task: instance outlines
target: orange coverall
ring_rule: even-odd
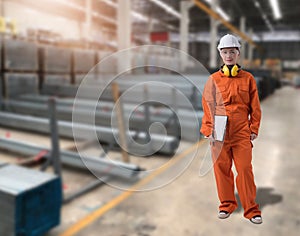
[[[214,126],[214,115],[225,115],[228,117],[224,142],[215,141],[211,145],[214,164],[214,171],[220,204],[219,209],[232,213],[237,207],[237,201],[234,194],[234,176],[232,170],[232,160],[237,171],[236,184],[241,203],[244,209],[244,217],[249,219],[256,215],[261,215],[258,204],[255,203],[256,193],[256,188],[253,175],[251,162],[252,158],[252,143],[250,139],[250,133],[258,134],[261,116],[261,112],[260,105],[256,83],[252,75],[241,69],[236,77],[227,77],[220,70],[211,75],[205,86],[202,99],[204,114],[200,131],[203,135],[208,136],[213,134]]]

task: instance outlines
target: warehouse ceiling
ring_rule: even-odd
[[[253,28],[254,32],[278,30],[300,30],[300,7],[299,0],[278,0],[280,9],[282,14],[282,19],[275,19],[269,0],[220,0],[220,6],[224,12],[230,17],[230,21],[234,26],[239,27],[241,17],[244,16],[246,19],[246,29]],[[162,20],[163,22],[171,24],[179,29],[179,19],[169,14],[163,9],[152,2],[148,0],[132,0],[134,10],[147,15],[147,16]],[[190,32],[209,31],[210,27],[210,17],[196,6],[193,6],[190,11]],[[174,0],[160,0],[169,5],[180,13],[180,1]],[[208,6],[211,6],[204,0],[200,0]],[[226,28],[220,26],[221,30]],[[159,29],[160,29],[160,26],[155,26]]]
[[[282,30],[294,30],[299,31],[300,27],[300,7],[299,0],[278,0],[280,9],[282,14],[282,18],[275,19],[269,0],[219,0],[221,9],[230,17],[230,23],[237,27],[240,25],[240,19],[243,15],[246,19],[246,29],[252,28],[255,33]],[[133,32],[138,33],[148,33],[152,31],[164,31],[179,32],[179,28],[180,22],[179,18],[169,13],[154,2],[158,1],[162,2],[176,11],[180,13],[180,0],[131,0],[132,4],[132,10],[135,15],[133,18]],[[42,1],[30,0],[9,0],[12,1],[22,3],[27,6],[45,10],[59,15],[83,22],[85,21],[85,6],[86,0],[46,0]],[[98,15],[94,18],[93,23],[101,25],[103,30],[110,30],[115,33],[116,31],[116,16],[117,0],[92,0],[92,10]],[[208,32],[210,29],[210,16],[195,5],[190,10],[190,32]],[[227,30],[224,26],[220,25],[218,29],[220,33]],[[210,7],[209,0],[198,0]],[[149,22],[153,22],[152,27],[149,26]]]

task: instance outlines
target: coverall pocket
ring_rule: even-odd
[[[249,87],[247,85],[243,86],[245,85],[240,85],[239,88],[239,93],[241,100],[245,103],[249,103]]]
[[[222,104],[226,103],[226,99],[228,99],[228,96],[227,91],[225,86],[218,86],[216,92],[216,104],[219,105],[224,105]]]

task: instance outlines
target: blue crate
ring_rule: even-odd
[[[61,179],[54,175],[12,165],[8,165],[0,168],[0,206],[2,209],[0,212],[0,235],[11,235],[34,236],[42,235],[60,223],[60,211],[62,203],[62,196]]]

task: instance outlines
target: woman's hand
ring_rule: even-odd
[[[208,136],[205,136],[205,138],[206,138],[210,141],[210,145],[212,145],[215,140],[212,135],[212,134]]]
[[[251,133],[250,138],[251,141],[255,140],[257,137],[257,135],[255,133]]]

